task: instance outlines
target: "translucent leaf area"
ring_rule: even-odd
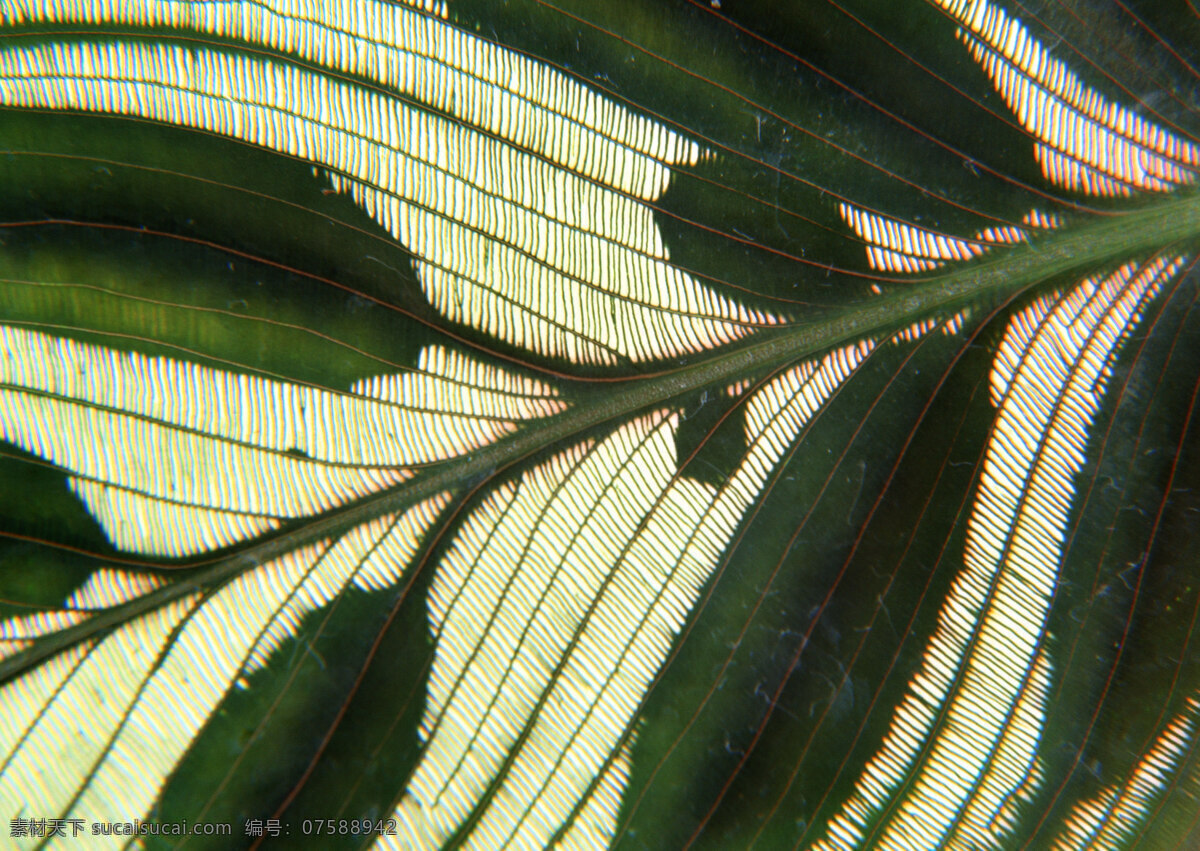
[[[529,0],[0,0],[0,788],[1,846],[19,848],[439,848],[1184,849],[1200,844],[1199,470],[1193,435],[1200,333],[1197,311],[1200,14],[1184,0],[815,0],[806,3]]]

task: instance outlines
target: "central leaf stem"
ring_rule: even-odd
[[[636,378],[607,391],[603,399],[573,405],[566,412],[524,427],[489,446],[429,468],[397,486],[292,525],[254,545],[194,569],[176,581],[128,603],[98,612],[90,619],[55,634],[0,662],[0,682],[75,642],[97,636],[139,614],[198,591],[212,589],[244,571],[265,564],[301,546],[339,536],[351,528],[443,492],[463,492],[532,455],[603,424],[705,388],[760,376],[768,371],[863,338],[877,338],[925,319],[948,316],[964,308],[1007,298],[1070,273],[1085,274],[1200,235],[1200,194],[1161,197],[1138,211],[1099,218],[1036,237],[1032,241],[996,251],[937,277],[902,285],[896,291],[828,315],[758,334],[757,341],[741,345],[654,377]]]

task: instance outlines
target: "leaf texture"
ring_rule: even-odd
[[[211,595],[196,593],[122,625],[109,636],[58,655],[33,673],[4,684],[0,699],[8,708],[0,741],[0,783],[5,813],[52,812],[102,823],[118,812],[145,819],[167,777],[217,704],[234,686],[244,683],[311,610],[329,602],[351,584],[368,590],[396,582],[446,498],[438,497],[397,516],[380,518],[333,542],[321,542],[238,577]],[[91,710],[97,690],[103,690],[104,700]],[[109,847],[118,847],[125,840],[115,835]],[[33,836],[28,847],[41,845]]]
[[[0,685],[0,811],[10,819],[231,821],[240,847],[260,819],[282,819],[290,833],[261,840],[310,847],[515,847],[1118,848],[1195,834],[1198,594],[1183,531],[1195,465],[1187,451],[1196,392],[1180,364],[1193,358],[1194,213],[1141,193],[1187,192],[1197,169],[1189,115],[1166,117],[1156,97],[1186,101],[1183,85],[1125,104],[1104,85],[1102,62],[1056,30],[1076,8],[940,0],[901,6],[857,0],[780,10],[768,4],[515,3],[250,0],[0,2],[0,144],[10,219],[0,230],[0,472],[79,516],[61,528],[0,492],[0,515],[19,515],[0,550],[0,660],[133,611]],[[131,271],[148,244],[242,268],[248,304],[212,268],[130,289],[67,261],[102,235]],[[245,235],[189,219],[185,191],[216,208],[244,203],[269,213]],[[339,338],[337,313],[384,309],[388,340]],[[1133,33],[1129,74],[1160,38],[1143,7],[1118,4]],[[830,349],[796,362],[804,334],[828,321]],[[212,161],[187,167],[162,151],[183,140]],[[1150,212],[1180,210],[1169,237],[1146,231]],[[7,141],[57,121],[71,139]],[[65,847],[71,839],[12,834],[17,847]],[[968,293],[920,314],[927,293]],[[374,827],[352,834],[335,826],[362,817]],[[1128,484],[1111,469],[1126,452]]]
[[[1013,319],[994,362],[990,394],[998,412],[968,533],[965,566],[939,615],[938,628],[925,651],[923,665],[896,714],[882,749],[866,768],[857,793],[831,825],[825,848],[849,848],[868,836],[889,849],[947,843],[951,847],[1001,847],[1018,800],[1031,798],[1040,781],[1035,755],[1044,717],[1048,678],[1045,624],[1053,594],[1075,476],[1084,462],[1089,425],[1098,408],[1114,352],[1137,319],[1139,310],[1183,261],[1161,259],[1143,269],[1131,264],[1104,280],[1087,280],[1056,302],[1043,298]]]
[[[793,436],[874,347],[863,344],[790,370],[754,394],[747,405],[747,454],[723,488],[712,488],[675,474],[673,434],[678,417],[662,412],[628,423],[597,446],[576,448],[525,474],[517,485],[495,491],[465,524],[438,570],[429,607],[438,643],[422,735],[425,743],[421,762],[397,814],[405,829],[394,847],[440,845],[471,819],[470,845],[542,847],[560,835],[581,848],[605,843],[611,838],[628,769],[628,746],[638,705],[747,508],[752,504]]]
[[[1025,228],[1012,226],[985,228],[970,239],[951,236],[915,226],[842,203],[838,211],[849,226],[867,243],[867,258],[871,269],[890,272],[914,273],[932,270],[949,261],[969,260],[980,256],[992,247],[1027,240],[1030,232]],[[1057,226],[1057,218],[1031,210],[1022,220],[1022,225],[1032,228],[1045,229]]]
[[[1034,153],[1047,179],[1070,189],[1098,195],[1128,195],[1137,190],[1163,191],[1195,181],[1196,146],[1106,97],[1084,83],[1062,60],[1053,57],[1039,40],[1031,36],[1026,27],[1003,8],[987,0],[938,0],[939,4],[963,25],[959,36],[992,79],[998,91],[1023,124],[1038,140]]]
[[[1107,788],[1095,799],[1081,802],[1075,806],[1062,831],[1055,841],[1054,849],[1063,851],[1086,848],[1113,849],[1122,847],[1135,839],[1153,813],[1156,801],[1174,777],[1182,756],[1195,745],[1195,718],[1197,707],[1194,698],[1189,698],[1186,711],[1172,719],[1137,765],[1124,784],[1117,788]]]
[[[429,301],[445,316],[539,353],[602,364],[662,358],[726,343],[778,318],[739,306],[672,265],[647,205],[665,190],[669,177],[665,163],[697,161],[700,149],[662,128],[637,119],[566,82],[400,6],[325,4],[326,26],[309,21],[299,7],[220,3],[124,5],[114,17],[193,25],[198,7],[208,9],[203,28],[285,47],[337,31],[346,51],[368,50],[377,59],[351,68],[421,99],[421,107],[380,92],[256,56],[135,43],[49,46],[0,54],[0,99],[11,105],[85,109],[137,116],[220,133],[315,162],[332,172],[334,187],[346,190],[420,259],[418,273]],[[109,20],[102,8],[70,4],[57,10],[13,10],[14,17]],[[499,91],[489,77],[519,78],[523,72],[534,79],[515,93]],[[391,22],[392,40],[366,36],[374,16]],[[456,69],[468,57],[483,65],[481,79]],[[433,111],[460,99],[459,86],[466,88],[452,120]],[[579,159],[589,163],[580,175],[571,169]],[[496,137],[469,126],[479,122]]]
[[[31,647],[34,639],[85,621],[94,611],[121,604],[162,587],[165,580],[153,573],[106,568],[101,568],[93,573],[84,584],[67,599],[60,608],[19,616],[0,622],[0,659]]]
[[[282,520],[313,514],[407,478],[414,466],[433,463],[486,444],[515,428],[515,422],[563,410],[551,387],[475,362],[467,355],[439,348],[423,351],[419,367],[411,373],[365,379],[343,394],[217,370],[167,358],[151,358],[11,327],[0,327],[1,436],[76,474],[70,484],[121,550],[177,557],[210,551],[277,527]]]

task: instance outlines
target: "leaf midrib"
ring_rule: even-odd
[[[525,426],[485,447],[423,470],[407,481],[296,524],[196,570],[185,577],[127,603],[98,612],[88,620],[49,636],[0,662],[0,681],[7,680],[60,650],[103,633],[136,616],[200,590],[211,589],[244,572],[318,540],[336,537],[356,526],[443,492],[462,492],[530,456],[605,423],[668,402],[681,395],[759,375],[793,361],[867,337],[879,337],[923,319],[951,313],[986,300],[1006,298],[1071,271],[1091,271],[1108,263],[1200,236],[1200,191],[1162,197],[1134,212],[1088,220],[1083,224],[1038,236],[1027,243],[1001,249],[939,277],[902,285],[895,291],[812,322],[758,334],[759,342],[745,343],[668,373],[615,386],[604,398],[586,403],[577,401],[567,411]]]

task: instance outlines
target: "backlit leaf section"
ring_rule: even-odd
[[[820,812],[780,812],[783,832],[752,833],[763,847],[804,837],[820,848],[1006,848],[1019,841],[1054,790],[1053,700],[1068,662],[1052,625],[1088,467],[1141,321],[1185,275],[1191,246],[1173,244],[1101,264],[1085,256],[1037,292],[843,334],[800,362],[746,363],[693,397],[666,391],[674,374],[721,365],[804,327],[807,304],[786,315],[753,302],[761,252],[817,292],[812,321],[886,297],[1031,256],[1095,212],[1070,200],[1083,192],[1113,206],[1139,193],[1187,190],[1197,165],[1194,143],[1090,88],[1015,17],[988,0],[930,2],[948,57],[973,61],[1025,137],[1045,185],[972,206],[899,175],[866,121],[854,162],[886,188],[859,184],[800,145],[767,152],[772,123],[792,121],[742,77],[657,55],[657,38],[588,24],[588,13],[531,3],[565,42],[619,44],[629,64],[670,65],[685,121],[656,121],[614,81],[535,59],[483,24],[474,33],[441,2],[238,0],[13,3],[0,8],[14,35],[0,44],[0,107],[110,116],[76,120],[180,127],[299,161],[382,241],[410,253],[412,297],[395,310],[396,333],[421,339],[402,364],[331,387],[220,359],[165,356],[152,331],[121,348],[102,330],[21,319],[0,323],[0,436],[29,463],[54,468],[118,553],[146,562],[146,570],[104,564],[63,600],[0,622],[0,659],[170,587],[170,567],[280,540],[294,544],[236,576],[196,587],[79,643],[0,686],[0,817],[156,818],[198,750],[211,756],[225,712],[245,711],[255,731],[283,724],[270,708],[230,708],[315,645],[331,609],[363,597],[428,629],[392,659],[395,620],[372,622],[360,673],[326,728],[305,730],[307,772],[252,805],[293,816],[296,796],[329,794],[395,819],[399,833],[373,843],[384,848],[637,847],[638,771],[651,776],[679,750],[695,765],[734,765],[726,776],[696,772],[697,810],[649,816],[684,820],[695,844],[719,844],[722,805],[751,825],[767,808],[737,784],[754,782],[780,716],[807,723],[780,698],[789,679],[808,676],[810,630],[845,628],[824,613],[827,567],[843,529],[882,503],[869,454],[854,485],[808,430],[845,395],[868,408],[895,404],[873,366],[948,334],[980,368],[978,469],[968,499],[923,518],[917,538],[954,526],[953,576],[923,625],[900,640],[915,648],[887,701],[871,707],[850,761],[829,767]],[[1123,847],[1137,840],[1194,756],[1196,703],[1182,693],[1126,776],[1064,795],[1057,822],[1036,828],[1060,847]],[[747,528],[771,528],[785,582],[751,583],[708,641],[755,665],[747,715],[691,722],[729,697],[700,670],[687,697],[674,705],[661,684],[688,678],[673,655],[709,625],[756,548],[738,537]],[[693,172],[682,191],[706,193],[695,217],[740,251],[738,293],[698,270],[720,265],[664,224],[663,198],[678,171]],[[445,484],[297,545],[289,534],[437,477]],[[348,759],[338,748],[370,701],[389,732]],[[887,206],[896,186],[957,207],[952,224]],[[731,45],[744,36],[730,3],[681,7],[680,20],[727,26]],[[741,232],[743,207],[766,206],[763,174],[776,182],[771,239]],[[881,460],[914,435],[879,418],[825,425],[852,433],[870,420]],[[807,628],[794,658],[736,653],[764,632],[783,648]],[[777,497],[826,462],[835,473],[802,502]],[[854,694],[851,659],[829,705],[862,714]],[[760,788],[790,787],[786,746]],[[398,667],[412,676],[392,691],[358,687]],[[787,210],[798,174],[815,197],[811,209]],[[647,719],[667,717],[685,732],[665,746]],[[853,93],[828,108],[852,115],[870,101]],[[842,252],[828,262],[786,227]],[[949,361],[931,366],[949,387],[966,368]],[[814,534],[805,524],[817,509],[840,524]],[[558,424],[618,404],[567,433]],[[531,435],[519,453],[485,455]],[[750,110],[729,120],[727,97]],[[803,97],[825,97],[806,75]],[[501,462],[469,467],[478,452]],[[633,404],[639,386],[660,394]],[[943,353],[928,345],[921,369]]]
[[[540,354],[600,365],[650,360],[704,349],[743,337],[755,328],[779,322],[773,315],[739,305],[672,265],[649,206],[668,187],[670,163],[696,163],[703,153],[695,143],[628,112],[553,71],[400,4],[322,2],[314,15],[307,4],[238,2],[16,5],[5,13],[11,21],[78,21],[171,25],[243,39],[376,80],[397,95],[252,54],[137,42],[54,44],[0,51],[0,101],[8,105],[111,112],[207,130],[308,160],[319,166],[417,257],[418,276],[427,298],[442,315]]]

